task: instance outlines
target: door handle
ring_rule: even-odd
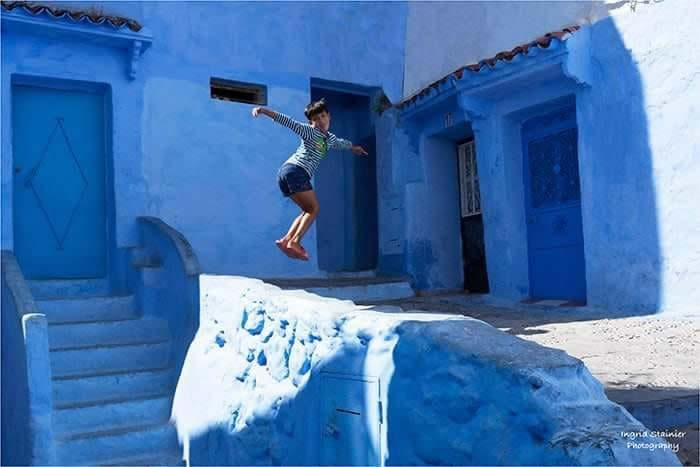
[[[528,216],[527,221],[528,224],[535,224],[537,222],[537,218],[534,216]]]
[[[14,167],[14,173],[20,173],[22,171],[22,167]]]

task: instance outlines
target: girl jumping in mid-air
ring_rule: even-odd
[[[367,152],[362,148],[329,132],[330,116],[324,99],[308,104],[304,112],[310,124],[298,122],[285,115],[263,107],[254,107],[251,114],[255,117],[262,114],[289,128],[302,138],[300,145],[281,167],[278,172],[278,181],[280,189],[285,197],[290,197],[303,211],[294,219],[288,232],[275,243],[288,257],[304,260],[309,260],[308,252],[301,246],[301,239],[313,223],[319,212],[319,204],[311,184],[311,178],[329,149],[343,149],[352,151],[356,155],[366,156]]]

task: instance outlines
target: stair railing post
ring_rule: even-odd
[[[51,415],[52,411],[52,393],[50,360],[46,357],[49,353],[48,332],[48,323],[45,315],[38,313],[29,313],[22,316],[22,327],[26,352],[26,358],[29,398],[29,421],[32,451],[32,465],[52,465],[54,460],[53,449],[53,440]]]

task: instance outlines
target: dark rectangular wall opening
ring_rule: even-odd
[[[211,77],[210,82],[211,98],[216,99],[250,104],[263,105],[267,105],[267,90],[266,86],[262,85],[234,81]]]
[[[488,293],[489,289],[486,264],[483,220],[481,212],[481,200],[479,186],[479,175],[476,160],[476,147],[474,138],[470,137],[457,143],[458,170],[460,189],[460,219],[464,276],[464,289],[473,293]]]

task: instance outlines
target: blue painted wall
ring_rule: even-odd
[[[463,118],[474,130],[480,175],[488,274],[492,295],[520,301],[532,294],[528,266],[528,243],[525,211],[521,125],[527,119],[571,102],[576,106],[587,305],[637,313],[667,312],[697,314],[700,245],[696,234],[700,225],[688,200],[700,197],[693,174],[697,172],[697,144],[698,124],[688,103],[700,99],[700,88],[685,86],[697,74],[698,64],[678,64],[670,51],[686,50],[689,46],[674,34],[663,51],[653,46],[646,33],[673,18],[683,30],[693,27],[666,5],[639,13],[606,19],[580,31],[539,57],[523,57],[475,75],[468,72],[460,83],[465,111],[453,120],[456,127]],[[443,223],[456,187],[431,181],[431,154],[451,152],[432,138],[451,107],[444,91],[425,98],[421,108],[381,120],[393,137],[381,140],[391,151],[378,164],[380,185],[380,219],[391,217],[392,208],[402,214],[405,264],[419,288],[436,288],[456,283],[450,261],[459,250],[445,251],[446,237],[437,235],[440,223],[428,234],[419,235],[416,220],[429,215],[424,198],[441,199]],[[391,247],[388,238],[384,237],[379,250]],[[447,178],[457,179],[456,164]],[[568,54],[563,65],[561,52]]]
[[[400,91],[400,71],[402,64],[402,6],[391,4],[363,5],[315,4],[312,16],[308,4],[237,4],[230,4],[231,16],[221,16],[221,4],[198,5],[199,15],[207,19],[206,28],[196,29],[190,18],[192,6],[157,5],[145,15],[155,31],[163,31],[164,36],[159,44],[154,44],[151,59],[144,67],[144,74],[150,76],[145,85],[144,134],[154,135],[143,146],[145,173],[149,188],[149,199],[156,214],[169,221],[192,242],[205,271],[243,273],[250,275],[314,275],[318,270],[316,260],[308,263],[291,262],[274,248],[273,241],[286,231],[298,208],[282,198],[275,181],[276,170],[298,145],[298,138],[288,130],[268,120],[249,118],[250,106],[208,99],[208,78],[213,75],[241,81],[267,84],[269,106],[303,121],[303,109],[310,99],[310,79],[314,77],[381,87],[396,97]],[[376,58],[358,63],[357,52],[365,49],[368,34],[386,46]],[[312,257],[317,258],[317,233],[314,228],[305,236],[304,243]],[[181,42],[182,30],[190,30],[195,40],[186,46]],[[174,102],[168,97],[176,90],[181,99]],[[393,19],[384,26],[381,22],[389,17]]]
[[[155,42],[143,57],[136,81],[126,79],[126,52],[81,42],[51,40],[27,33],[2,33],[2,220],[3,248],[13,248],[11,159],[10,80],[12,73],[105,83],[110,92],[115,235],[119,248],[138,244],[135,216],[147,214],[160,216],[190,239],[205,271],[273,276],[299,276],[321,274],[316,262],[291,262],[272,247],[272,241],[284,232],[298,209],[279,195],[274,179],[276,170],[298,143],[289,131],[268,121],[249,118],[250,106],[209,99],[209,78],[213,76],[268,85],[269,105],[300,119],[311,94],[312,77],[382,88],[394,103],[401,97],[407,26],[406,4],[313,4],[314,23],[309,21],[309,5],[300,3],[152,3],[103,3],[104,10],[135,17],[152,31]],[[459,288],[462,284],[456,213],[456,162],[447,164],[450,140],[467,135],[470,125],[476,136],[478,161],[487,176],[482,181],[488,274],[493,295],[519,299],[529,296],[526,235],[518,125],[539,106],[568,95],[576,98],[588,304],[651,311],[663,308],[687,309],[700,298],[696,285],[698,244],[690,234],[700,228],[685,215],[698,195],[693,187],[695,119],[689,118],[687,104],[699,91],[685,86],[697,72],[694,64],[679,65],[672,54],[651,47],[644,32],[670,15],[670,7],[657,5],[648,13],[596,22],[590,34],[577,33],[572,39],[583,52],[574,68],[591,78],[561,75],[500,83],[484,100],[483,116],[459,116],[455,102],[443,102],[426,117],[409,120],[390,109],[376,120],[378,205],[378,268],[381,273],[411,273],[418,288]],[[460,134],[444,133],[444,112],[454,111],[454,126]],[[312,228],[304,242],[317,259],[317,231]],[[687,46],[678,35],[668,40],[673,51]],[[368,37],[381,46],[366,54]],[[435,229],[423,228],[428,215]],[[521,67],[527,60],[505,66]]]
[[[1,337],[2,347],[1,373],[2,384],[0,401],[2,405],[1,416],[1,465],[29,465],[31,458],[31,447],[29,435],[29,394],[24,337],[20,320],[9,289],[2,279]]]
[[[697,266],[691,265],[698,256],[698,241],[693,239],[692,228],[687,230],[681,216],[672,214],[678,207],[662,201],[678,197],[672,193],[680,190],[693,199],[698,199],[697,188],[686,191],[682,173],[678,170],[680,161],[698,160],[697,148],[693,150],[695,135],[671,128],[691,117],[684,112],[673,111],[673,102],[679,99],[697,100],[700,96],[698,90],[683,97],[653,90],[665,80],[681,83],[685,71],[681,67],[678,74],[667,76],[664,68],[670,59],[656,52],[657,62],[651,57],[640,59],[645,49],[629,51],[622,32],[611,19],[595,25],[591,47],[598,85],[578,98],[578,110],[582,187],[582,208],[589,302],[609,308],[626,308],[642,313],[661,311],[698,313]],[[665,147],[657,143],[662,140],[674,141]],[[653,110],[657,105],[668,110],[658,113]],[[615,80],[605,70],[614,70]]]
[[[455,175],[457,162],[457,140],[468,136],[468,127],[463,127],[464,132],[458,139],[443,133],[434,133],[429,136],[425,135],[421,143],[422,164],[424,169],[422,182],[408,185],[406,190],[407,200],[406,205],[411,206],[411,210],[407,214],[407,233],[408,269],[415,278],[415,286],[421,289],[461,289],[464,285],[461,249],[459,191],[458,179]]]
[[[388,273],[408,273],[412,278],[412,285],[419,289],[461,290],[464,285],[460,234],[459,189],[457,174],[457,143],[473,135],[471,127],[458,110],[455,98],[437,104],[433,111],[412,120],[405,119],[393,111],[385,112],[377,121],[377,135],[378,147],[377,178],[379,198],[379,270]],[[453,122],[447,129],[444,124],[444,116],[447,112],[453,116]]]
[[[517,300],[531,297],[528,261],[527,228],[524,205],[523,163],[520,132],[522,122],[533,116],[557,108],[565,100],[576,102],[579,136],[579,165],[588,305],[642,313],[660,310],[662,292],[656,198],[656,185],[649,165],[655,156],[650,149],[644,96],[640,75],[611,19],[595,24],[590,37],[596,39],[588,45],[594,64],[607,55],[609,61],[600,75],[593,75],[591,87],[577,86],[575,81],[561,74],[528,87],[528,94],[513,93],[495,102],[488,117],[474,123],[477,145],[477,157],[482,173],[482,191],[488,271],[492,294]],[[624,79],[611,78],[611,71]],[[624,83],[625,92],[616,88]],[[566,45],[575,47],[574,40]]]
[[[291,261],[276,249],[273,242],[286,231],[298,208],[281,196],[275,178],[277,169],[299,144],[292,132],[266,119],[251,119],[249,105],[210,99],[209,78],[215,77],[267,85],[268,105],[303,121],[303,109],[309,101],[312,77],[380,88],[395,102],[401,97],[406,5],[397,3],[355,4],[154,2],[146,3],[93,3],[107,12],[134,17],[150,30],[154,42],[141,59],[136,80],[126,78],[127,51],[67,40],[53,40],[30,33],[3,33],[2,60],[3,248],[13,249],[11,175],[10,79],[13,74],[34,75],[107,84],[111,90],[112,125],[111,129],[115,203],[116,243],[120,248],[139,244],[135,218],[139,215],[157,215],[184,234],[191,242],[205,271],[267,276],[319,275],[315,228],[306,235],[304,243],[314,260],[307,263]],[[366,55],[367,37],[380,46],[370,55]],[[74,2],[68,5],[85,8],[92,4]]]

